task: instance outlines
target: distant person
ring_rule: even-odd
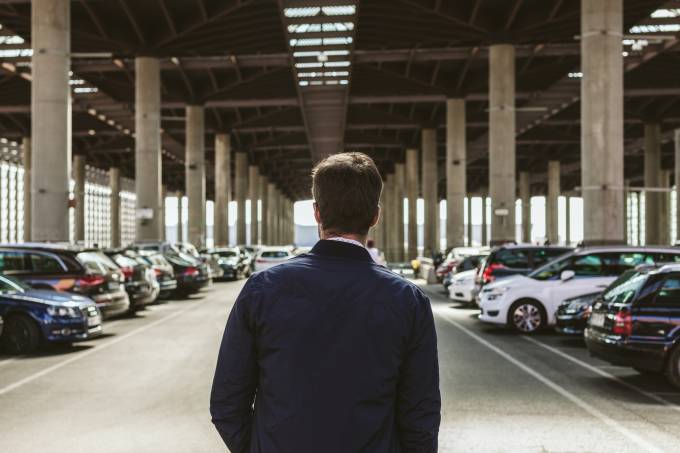
[[[383,256],[379,249],[375,245],[374,239],[367,239],[366,247],[374,261],[378,264],[385,265],[385,261]]]
[[[233,307],[224,333],[213,384],[210,405],[212,420],[225,443],[233,453],[379,453],[436,453],[441,406],[439,384],[436,334],[430,302],[418,287],[374,262],[365,245],[368,231],[378,220],[382,181],[373,160],[360,152],[331,155],[315,167],[313,174],[314,211],[321,239],[310,252],[254,275],[248,280]]]

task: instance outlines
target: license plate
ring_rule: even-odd
[[[605,315],[600,313],[593,313],[590,319],[590,325],[596,327],[603,327],[605,322]]]
[[[87,323],[89,328],[90,327],[97,326],[101,324],[101,316],[99,315],[95,315],[91,317],[88,317]]]
[[[112,281],[108,282],[108,289],[114,291],[119,290],[120,288],[120,283]]]

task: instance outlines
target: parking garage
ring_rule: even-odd
[[[30,352],[0,351],[0,421],[3,451],[199,452],[224,450],[207,412],[210,386],[227,317],[247,277],[270,258],[261,252],[304,254],[318,239],[311,198],[312,167],[327,155],[347,151],[364,152],[376,162],[382,176],[381,221],[368,233],[384,264],[419,285],[430,298],[437,330],[442,404],[439,450],[483,452],[671,452],[680,444],[680,392],[669,377],[679,345],[680,303],[673,282],[680,227],[680,62],[680,2],[673,0],[142,0],[0,0],[0,260],[12,291],[30,291],[13,280],[33,285],[37,256],[98,253],[126,280],[124,260],[148,267],[153,282],[165,271],[152,257],[160,254],[179,279],[207,276],[205,285],[143,304],[122,315],[103,319],[97,338],[50,342],[44,333]],[[515,268],[531,277],[571,286],[596,272],[601,281],[589,290],[564,292],[556,304],[595,292],[602,298],[626,271],[645,284],[661,278],[662,323],[655,326],[666,351],[658,370],[613,362],[587,347],[582,333],[567,335],[555,331],[552,304],[524,296],[506,309],[496,302],[516,290],[498,283]],[[456,267],[471,256],[484,257],[474,278],[456,280]],[[490,285],[473,299],[461,300],[447,283]],[[60,295],[93,283],[84,277],[56,278]],[[541,329],[525,331],[511,321],[521,309],[526,324],[533,305]],[[578,246],[573,264],[540,271],[555,257]],[[1,311],[5,337],[16,328],[16,311]],[[577,267],[579,255],[601,260]],[[499,256],[506,252],[522,264],[512,265]],[[240,264],[225,264],[232,252]]]

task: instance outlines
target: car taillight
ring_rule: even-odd
[[[156,277],[160,277],[162,273],[161,269],[155,268],[153,269],[156,276]]]
[[[127,280],[131,280],[133,279],[134,269],[131,267],[127,266],[121,268],[121,271],[126,281]]]
[[[257,259],[256,262],[259,263],[266,263],[267,261],[263,259]]]
[[[187,276],[194,277],[199,275],[199,270],[195,267],[188,267],[183,273],[183,275]]]
[[[87,290],[88,289],[101,285],[105,283],[105,277],[101,275],[87,275],[82,277],[77,280],[77,286],[81,289]]]
[[[485,284],[490,282],[494,280],[496,278],[492,275],[494,270],[504,268],[505,266],[501,264],[495,263],[491,264],[489,264],[485,269],[482,276],[482,282]]]
[[[632,335],[633,328],[632,315],[628,312],[618,312],[615,316],[612,331],[615,335],[628,336]]]

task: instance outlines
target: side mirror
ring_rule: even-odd
[[[575,272],[572,270],[565,270],[560,274],[560,278],[562,282],[565,282],[570,280],[574,278],[575,276]]]

